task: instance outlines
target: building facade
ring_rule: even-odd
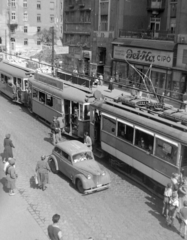
[[[61,26],[62,24],[60,16],[63,6],[60,0],[0,0],[0,36],[2,40],[2,44],[6,46],[8,52],[11,54],[36,51],[41,49],[41,41],[38,37],[37,33],[44,29],[44,28],[48,29],[53,26],[57,31],[59,38],[62,34],[62,30]]]
[[[133,82],[138,87],[142,82],[142,75],[149,73],[153,84],[157,92],[181,100],[182,98],[182,94],[187,91],[187,45],[187,26],[186,28],[187,17],[186,13],[187,9],[187,2],[183,0],[148,0],[145,7],[147,14],[146,13],[147,19],[147,27],[145,24],[143,29],[136,30],[132,29],[128,31],[124,25],[119,31],[119,35],[112,41],[113,49],[112,72],[113,76],[117,75],[123,81]]]
[[[63,55],[62,68],[71,71],[75,69],[81,74],[90,75],[90,67],[91,53],[92,55],[91,48],[92,26],[91,16],[93,11],[92,7],[92,3],[95,1],[89,0],[64,0],[63,26],[63,46],[69,46],[69,54]]]

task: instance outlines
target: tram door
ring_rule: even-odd
[[[78,136],[78,104],[79,103],[68,100],[64,100],[65,117],[65,130],[69,135]]]
[[[71,104],[70,100],[64,100],[64,104],[65,118],[64,117],[65,123],[65,132],[69,134],[70,134],[72,133],[71,124],[70,125],[71,119]]]
[[[90,136],[94,145],[97,147],[101,146],[100,145],[100,138],[101,122],[101,117],[100,113],[97,109],[93,109],[91,106],[90,113]]]

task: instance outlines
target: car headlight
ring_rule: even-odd
[[[105,171],[103,171],[102,174],[102,176],[106,175]]]
[[[91,179],[91,175],[87,175],[87,179]]]

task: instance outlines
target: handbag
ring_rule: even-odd
[[[38,180],[37,175],[34,175],[35,184],[38,185]]]

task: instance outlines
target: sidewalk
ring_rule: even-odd
[[[27,204],[21,196],[17,190],[16,191],[16,195],[12,196],[9,196],[8,191],[6,187],[6,180],[5,175],[3,171],[3,164],[0,157],[0,239],[3,240],[47,240],[48,238],[34,219],[30,214],[27,209]]]

